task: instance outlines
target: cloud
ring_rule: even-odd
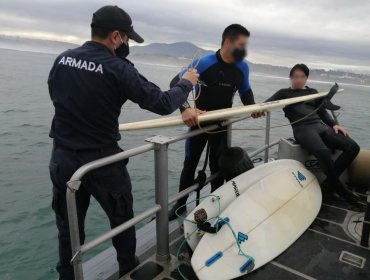
[[[116,4],[127,10],[133,19],[135,29],[146,39],[146,43],[163,42],[190,41],[200,46],[215,49],[219,47],[221,31],[231,23],[237,22],[246,26],[252,33],[250,50],[251,58],[257,62],[269,63],[273,60],[285,65],[298,55],[317,65],[330,65],[341,68],[346,67],[353,69],[370,67],[370,58],[368,51],[370,44],[370,33],[367,29],[370,24],[370,1],[364,0],[351,1],[343,0],[298,0],[294,1],[282,0],[271,1],[243,0],[216,1],[204,0],[200,1],[190,0],[172,1],[174,0],[132,1],[114,1],[106,4]],[[88,39],[90,34],[89,25],[92,13],[102,5],[102,1],[94,0],[85,1],[79,0],[55,0],[51,1],[41,0],[28,1],[24,0],[2,0],[0,14],[0,34],[29,36],[27,37],[61,40],[78,43]]]

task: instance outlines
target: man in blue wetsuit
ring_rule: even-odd
[[[248,64],[244,60],[250,33],[246,28],[239,24],[232,24],[225,29],[222,35],[221,49],[215,53],[202,57],[198,63],[194,63],[199,74],[200,85],[195,90],[200,93],[195,102],[195,108],[191,108],[188,102],[185,102],[180,109],[183,121],[192,129],[197,129],[197,116],[205,111],[210,111],[232,107],[234,95],[238,90],[243,105],[250,105],[255,103],[253,93],[249,81],[249,69]],[[222,128],[219,133],[203,134],[187,139],[185,146],[185,155],[184,166],[181,175],[179,189],[181,191],[192,185],[194,181],[195,172],[203,150],[208,142],[210,151],[209,156],[210,169],[212,174],[219,172],[218,159],[226,147],[227,133]],[[172,220],[176,218],[175,210],[186,202],[187,196],[177,202],[170,211],[169,219]],[[223,178],[219,178],[211,183],[212,191],[216,190],[224,182]],[[176,84],[186,70],[184,70],[172,80],[171,86]],[[187,208],[183,207],[179,209],[178,214],[185,212]],[[256,113],[251,116],[258,117],[264,113]]]
[[[91,40],[77,48],[65,51],[57,57],[49,75],[48,83],[50,96],[55,108],[50,134],[54,141],[50,164],[50,175],[53,185],[53,197],[52,206],[55,213],[59,243],[59,261],[57,269],[62,280],[74,279],[73,269],[70,263],[72,257],[66,201],[66,183],[77,169],[87,163],[122,151],[117,143],[121,138],[118,128],[118,119],[123,104],[128,100],[135,102],[142,108],[163,115],[170,114],[181,106],[186,100],[193,86],[197,81],[198,75],[194,69],[187,71],[173,88],[164,92],[154,84],[145,79],[126,58],[129,52],[128,42],[129,38],[141,44],[144,40],[134,31],[130,16],[117,6],[105,6],[94,13],[91,25]],[[97,200],[107,214],[112,228],[125,222],[133,217],[133,202],[130,178],[126,168],[126,162],[117,162],[90,172],[82,178],[82,184],[76,195],[80,237],[81,242],[84,243],[84,221],[89,205],[91,195]],[[134,226],[113,238],[113,244],[116,250],[120,277],[137,265],[135,257],[136,242]]]

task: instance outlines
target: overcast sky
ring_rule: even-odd
[[[231,23],[241,23],[251,31],[249,58],[252,62],[289,66],[297,62],[304,62],[315,68],[347,69],[353,71],[370,73],[370,0],[272,0],[268,1],[244,0],[211,1],[207,0],[132,0],[128,1],[68,0],[0,0],[0,34],[24,36],[28,37],[81,43],[89,38],[90,32],[89,26],[93,12],[104,4],[115,4],[121,7],[131,15],[135,29],[145,38],[145,43],[187,41],[209,49],[215,49],[219,47],[221,34],[224,28]]]

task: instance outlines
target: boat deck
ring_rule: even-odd
[[[361,232],[364,204],[352,205],[336,199],[324,198],[323,204],[317,217],[308,230],[291,246],[283,253],[270,263],[255,271],[237,279],[282,279],[286,280],[297,279],[370,279],[370,248],[360,247],[357,233]],[[170,240],[171,262],[158,262],[155,257],[155,223],[151,222],[137,231],[138,247],[137,251],[141,264],[133,271],[121,278],[133,280],[170,279],[183,279],[177,271],[177,251],[180,244],[184,241],[180,221],[175,221],[170,223]],[[112,273],[114,267],[104,267],[103,261],[92,260],[84,265],[84,271],[87,279],[117,279],[116,273]],[[190,280],[197,279],[190,265],[190,259],[185,245],[180,255],[179,267],[182,273]],[[98,257],[105,260],[105,265],[115,263],[115,272],[117,270],[114,248],[110,248]],[[94,264],[100,264],[92,268]],[[111,277],[107,277],[110,272]]]

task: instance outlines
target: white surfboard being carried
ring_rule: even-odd
[[[220,121],[250,115],[251,113],[271,110],[273,109],[282,108],[295,103],[303,102],[325,97],[330,94],[330,91],[310,95],[263,103],[258,103],[253,105],[243,106],[236,106],[232,108],[221,109],[207,112],[198,116],[198,120],[200,124],[207,122],[214,121]],[[184,125],[183,121],[181,116],[175,116],[173,117],[169,117],[129,123],[119,125],[119,130],[124,131],[159,128],[175,126]],[[335,92],[341,92],[344,90],[340,89]]]

